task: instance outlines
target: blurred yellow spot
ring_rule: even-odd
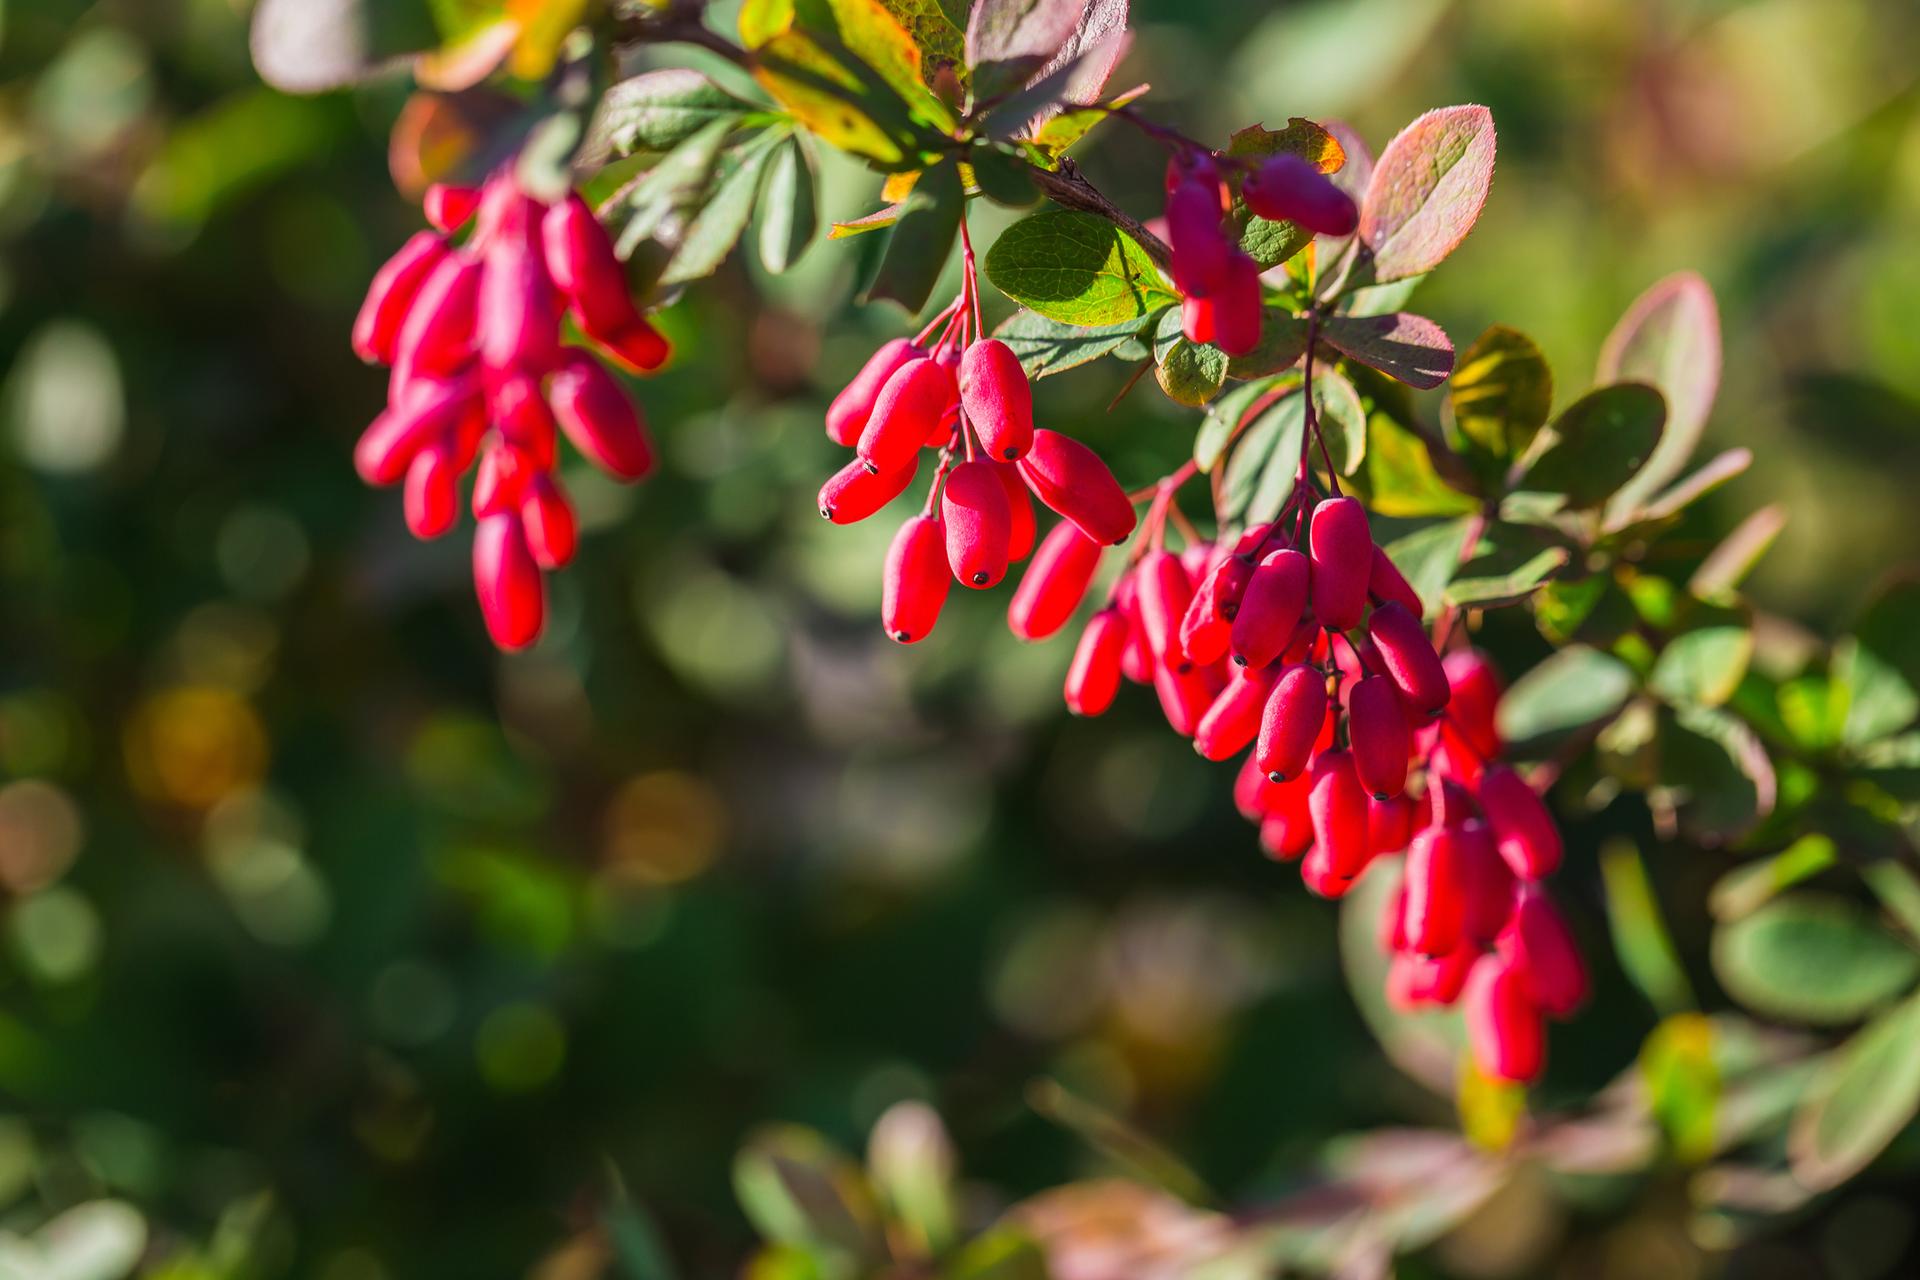
[[[232,792],[255,785],[264,772],[268,750],[267,732],[248,703],[226,689],[204,686],[184,686],[150,696],[135,711],[125,729],[124,750],[130,780],[137,791],[149,799],[196,810],[207,809]]]
[[[718,853],[723,831],[724,818],[720,800],[713,790],[698,778],[682,772],[662,771],[640,775],[624,785],[609,803],[605,819],[605,856],[611,873],[650,884],[675,884],[691,879],[709,868]]]
[[[1510,1146],[1519,1133],[1526,1116],[1526,1091],[1522,1085],[1491,1078],[1482,1072],[1470,1054],[1463,1054],[1456,1079],[1456,1104],[1464,1137],[1483,1150],[1499,1152]]]
[[[551,1010],[529,1002],[515,1002],[498,1008],[483,1021],[476,1034],[475,1053],[482,1077],[499,1092],[514,1093],[531,1091],[548,1082],[557,1072],[565,1059],[565,1031]]]
[[[16,895],[27,895],[56,881],[77,856],[83,836],[80,814],[63,790],[47,782],[25,780],[0,787],[0,885]]]

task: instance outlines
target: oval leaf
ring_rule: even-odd
[[[1666,416],[1663,396],[1654,388],[1640,383],[1623,383],[1596,389],[1570,406],[1539,436],[1522,484],[1527,491],[1563,496],[1566,507],[1584,509],[1600,506],[1644,465],[1660,440]]]
[[[1398,312],[1380,316],[1331,316],[1323,322],[1320,333],[1328,343],[1345,354],[1404,383],[1420,389],[1430,389],[1444,382],[1454,367],[1454,352],[1450,339],[1434,321],[1411,313]]]
[[[797,135],[780,144],[769,166],[761,196],[760,254],[763,265],[773,274],[783,273],[807,250],[818,230],[813,161]]]
[[[1375,166],[1361,210],[1359,234],[1372,253],[1374,280],[1387,282],[1429,271],[1447,257],[1469,233],[1485,204],[1493,176],[1495,157],[1495,131],[1491,114],[1484,106],[1467,105],[1431,110],[1408,125],[1386,147]]]
[[[1795,1116],[1789,1139],[1790,1166],[1796,1179],[1811,1190],[1823,1190],[1836,1186],[1867,1166],[1906,1127],[1920,1107],[1920,996],[1915,996],[1877,1018],[1825,1062]]]
[[[1633,671],[1616,658],[1581,645],[1561,649],[1515,681],[1499,704],[1499,726],[1502,736],[1512,742],[1523,742],[1574,729],[1611,716],[1623,706],[1634,689]]]
[[[1543,355],[1531,339],[1516,330],[1498,325],[1488,329],[1461,356],[1448,388],[1448,437],[1454,447],[1468,456],[1480,477],[1491,486],[1500,484],[1512,462],[1524,453],[1550,415],[1553,393],[1551,372]]]
[[[1180,300],[1164,287],[1147,252],[1113,225],[1092,214],[1050,208],[1019,221],[1002,233],[986,256],[985,267],[989,279],[1002,293],[1032,310],[1068,324],[1090,326],[1117,324]]]
[[[688,68],[669,68],[642,73],[612,86],[603,99],[590,130],[587,151],[597,150],[595,144],[622,155],[638,151],[668,151],[712,121],[737,118],[751,109],[749,104],[724,90],[704,74]]]
[[[1712,955],[1715,972],[1729,993],[1744,1004],[1768,1016],[1821,1024],[1849,1022],[1910,988],[1920,973],[1920,957],[1862,908],[1834,895],[1799,893],[1777,899],[1715,932]]]
[[[1658,388],[1666,398],[1668,415],[1664,436],[1644,467],[1615,499],[1614,506],[1622,515],[1643,502],[1684,467],[1699,441],[1717,392],[1722,362],[1720,322],[1712,289],[1694,272],[1681,272],[1656,283],[1632,304],[1603,345],[1595,382],[1643,382]]]

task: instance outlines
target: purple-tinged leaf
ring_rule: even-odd
[[[1334,316],[1325,319],[1319,333],[1333,347],[1356,360],[1418,389],[1430,389],[1444,382],[1454,367],[1454,347],[1444,332],[1435,322],[1416,314],[1402,312],[1372,317]]]
[[[985,64],[1049,58],[1064,48],[1089,8],[1090,0],[981,0],[973,6],[966,31],[965,47],[968,64],[976,68]]]
[[[1708,554],[1689,581],[1689,593],[1703,599],[1712,599],[1732,592],[1753,568],[1785,527],[1787,515],[1783,505],[1771,504],[1752,513]]]
[[[1430,111],[1409,124],[1386,147],[1372,173],[1361,210],[1359,234],[1373,254],[1373,279],[1383,283],[1427,272],[1444,260],[1469,233],[1485,204],[1493,177],[1496,143],[1491,113],[1482,106],[1457,106]]]
[[[1711,287],[1695,272],[1680,272],[1654,284],[1631,305],[1602,346],[1596,382],[1637,381],[1656,386],[1667,399],[1668,417],[1664,438],[1643,469],[1617,496],[1610,514],[1622,520],[1631,516],[1633,507],[1646,500],[1685,466],[1701,436],[1718,388],[1722,359],[1719,317]]]
[[[1365,142],[1350,124],[1339,120],[1321,121],[1321,126],[1340,146],[1345,156],[1345,163],[1336,171],[1329,175],[1333,183],[1358,203],[1363,200],[1375,166],[1375,158]]]
[[[1072,105],[1085,105],[1098,101],[1128,45],[1126,36],[1130,13],[1130,0],[1092,0],[1083,7],[1072,34],[1042,68],[1041,75],[1050,74],[1070,61],[1079,60],[1080,64],[1064,97]]]
[[[1751,451],[1743,447],[1723,452],[1648,503],[1641,514],[1648,519],[1662,519],[1678,514],[1701,497],[1744,473],[1751,465],[1753,458]],[[1669,418],[1668,431],[1672,429]]]
[[[261,0],[253,12],[250,45],[256,69],[269,85],[288,93],[314,93],[345,86],[389,68],[401,56],[433,49],[442,38],[426,6],[417,0],[404,3],[373,3],[368,0]]]

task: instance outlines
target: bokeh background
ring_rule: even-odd
[[[955,599],[930,642],[898,650],[874,622],[887,527],[826,528],[810,499],[837,460],[818,427],[825,401],[899,316],[850,307],[865,241],[820,244],[783,280],[737,262],[664,315],[681,356],[638,390],[666,455],[662,472],[635,491],[569,473],[590,530],[538,649],[504,660],[488,645],[467,585],[464,540],[413,543],[394,495],[361,488],[348,456],[384,385],[347,350],[348,325],[370,272],[418,223],[386,173],[385,140],[406,85],[294,100],[259,85],[247,61],[245,0],[8,0],[0,10],[0,1200],[0,1272],[54,1214],[105,1199],[130,1207],[66,1222],[107,1250],[143,1245],[149,1274],[383,1280],[604,1273],[598,1209],[615,1185],[648,1209],[689,1276],[729,1275],[752,1243],[727,1181],[732,1152],[755,1124],[796,1119],[855,1147],[889,1103],[924,1098],[948,1119],[970,1174],[1018,1197],[1087,1171],[1087,1150],[1026,1105],[1028,1082],[1050,1074],[1162,1138],[1237,1202],[1291,1186],[1333,1136],[1387,1123],[1451,1124],[1451,1105],[1396,1073],[1373,1042],[1341,982],[1333,913],[1261,857],[1229,801],[1230,772],[1200,762],[1137,690],[1101,723],[1072,723],[1058,705],[1067,641],[1026,649],[1004,632],[1004,593]],[[1614,318],[1654,278],[1692,266],[1719,292],[1728,368],[1706,447],[1752,446],[1754,470],[1709,501],[1711,525],[1779,501],[1792,521],[1752,584],[1759,605],[1825,635],[1879,573],[1920,554],[1920,9],[1897,0],[1136,0],[1139,41],[1119,80],[1152,82],[1154,111],[1205,138],[1293,114],[1347,119],[1377,146],[1428,105],[1486,102],[1500,127],[1500,169],[1485,218],[1420,299],[1460,345],[1495,320],[1534,335],[1576,395]],[[1909,1275],[1920,1180],[1878,1173],[1727,1255],[1702,1250],[1672,1178],[1585,1203],[1536,1193],[1410,1263],[1408,1275]],[[1557,1034],[1544,1099],[1578,1099],[1626,1067],[1654,1018],[1607,957],[1593,849],[1611,831],[1640,838],[1697,985],[1713,1000],[1697,901],[1729,855],[1658,843],[1637,800],[1579,823],[1560,889],[1595,958],[1601,990],[1582,1020]],[[1100,365],[1043,385],[1044,415],[1095,442],[1130,485],[1161,475],[1187,450],[1193,419],[1145,386],[1107,413],[1127,371]],[[1148,143],[1114,128],[1087,148],[1086,169],[1125,205],[1151,210],[1160,166]],[[870,210],[878,179],[834,164],[825,198],[836,217]],[[1501,620],[1483,641],[1516,666],[1545,651],[1520,620]]]

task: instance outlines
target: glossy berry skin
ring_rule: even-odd
[[[887,472],[898,470],[916,456],[942,422],[949,403],[957,395],[952,370],[938,360],[923,358],[908,361],[886,378],[856,445],[857,455],[870,471]]]
[[[450,381],[424,380],[416,383],[399,403],[391,405],[368,426],[355,447],[355,468],[366,483],[377,486],[398,483],[420,451],[458,431],[464,419],[481,405],[477,382],[468,377]]]
[[[450,530],[458,516],[457,475],[448,447],[444,443],[436,442],[415,455],[406,471],[404,490],[404,515],[410,531],[419,539],[433,539]]]
[[[652,470],[656,456],[636,406],[599,362],[579,348],[563,351],[561,361],[549,384],[550,404],[558,424],[578,450],[619,481],[637,480]]]
[[[1213,343],[1218,335],[1218,300],[1216,295],[1187,294],[1182,300],[1182,335],[1190,342],[1196,344]]]
[[[1462,948],[1456,951],[1438,956],[1424,956],[1412,951],[1403,951],[1395,955],[1390,968],[1386,989],[1387,998],[1392,1007],[1404,1013],[1452,1005],[1457,1002],[1480,953],[1472,948]]]
[[[822,517],[836,524],[851,524],[868,518],[899,496],[913,480],[918,464],[917,457],[898,471],[879,474],[870,473],[860,459],[854,458],[823,485],[817,502]]]
[[[857,443],[870,417],[881,390],[894,373],[911,361],[926,358],[926,352],[908,339],[896,338],[884,344],[871,355],[861,369],[833,399],[826,413],[826,434],[836,443],[850,448]]]
[[[1152,682],[1170,727],[1183,738],[1192,738],[1216,693],[1203,672],[1196,668],[1181,671],[1163,662],[1155,662],[1152,672]]]
[[[900,644],[911,644],[925,638],[934,627],[953,581],[947,560],[945,531],[939,519],[917,514],[904,522],[891,544],[883,569],[882,623],[887,634]]]
[[[1373,853],[1368,832],[1367,797],[1356,774],[1353,753],[1342,750],[1324,751],[1312,765],[1309,804],[1317,846],[1326,853],[1330,875],[1350,881],[1364,870]]]
[[[1241,193],[1250,211],[1265,219],[1291,221],[1310,232],[1336,237],[1349,236],[1357,226],[1358,212],[1353,200],[1306,158],[1289,153],[1273,156],[1243,182]]]
[[[1186,295],[1209,295],[1224,284],[1234,249],[1221,228],[1225,210],[1218,181],[1197,173],[1179,182],[1168,195],[1165,213],[1168,238],[1173,257],[1173,271],[1179,290]]]
[[[1065,701],[1069,711],[1078,716],[1099,716],[1111,706],[1120,685],[1122,656],[1128,641],[1128,623],[1119,609],[1109,606],[1094,614],[1080,638],[1065,681]]]
[[[1369,617],[1367,630],[1389,678],[1398,689],[1411,713],[1423,719],[1430,719],[1445,709],[1451,698],[1451,690],[1444,667],[1418,617],[1397,603],[1390,602],[1375,608]]]
[[[1310,521],[1311,603],[1316,616],[1329,630],[1346,631],[1358,625],[1366,609],[1368,585],[1371,573],[1373,544],[1364,508],[1352,497],[1339,497],[1322,502],[1316,507]]]
[[[494,642],[502,649],[512,651],[526,647],[538,636],[544,620],[544,594],[541,573],[533,558],[517,513],[504,513],[480,519],[472,547],[474,580],[482,614]]]
[[[410,381],[423,376],[444,376],[457,372],[470,362],[473,354],[478,297],[482,270],[480,262],[465,250],[449,252],[425,279],[411,303],[394,343],[390,393],[403,393]]]
[[[1463,897],[1462,929],[1467,940],[1480,947],[1491,946],[1510,917],[1514,899],[1515,878],[1497,853],[1484,823],[1474,819],[1456,827],[1457,871]]]
[[[550,474],[536,472],[528,479],[520,511],[530,550],[537,564],[544,570],[558,570],[570,563],[577,549],[578,528],[573,506],[558,482]]]
[[[1264,301],[1258,265],[1252,258],[1236,249],[1230,257],[1224,278],[1213,297],[1213,343],[1230,356],[1246,355],[1259,344],[1262,328]]]
[[[1202,716],[1194,736],[1194,749],[1204,758],[1215,761],[1225,760],[1236,754],[1253,741],[1260,728],[1263,713],[1273,682],[1272,672],[1250,671],[1233,673]]]
[[[1061,629],[1078,608],[1099,565],[1103,548],[1069,521],[1059,522],[1041,543],[1009,602],[1008,625],[1015,636],[1026,641],[1044,640]]]
[[[1187,573],[1178,556],[1162,550],[1149,551],[1140,561],[1136,569],[1139,616],[1149,651],[1154,658],[1180,669],[1191,665],[1178,644],[1180,623],[1191,602],[1192,590]]]
[[[1010,517],[1008,556],[1011,562],[1023,561],[1034,551],[1037,535],[1037,522],[1030,493],[1015,466],[1007,463],[993,463],[993,469],[1007,495]]]
[[[1423,617],[1424,607],[1418,595],[1386,552],[1376,544],[1373,549],[1368,586],[1369,595],[1378,603],[1396,603],[1417,619]]]
[[[1131,534],[1138,520],[1135,508],[1103,460],[1082,442],[1049,429],[1036,429],[1030,450],[1017,464],[1029,488],[1043,504],[1079,526],[1089,537],[1105,545],[1117,545]]]
[[[1273,781],[1280,782],[1303,775],[1327,722],[1328,698],[1325,675],[1317,668],[1300,664],[1287,668],[1277,680],[1265,706],[1253,757],[1259,769]]]
[[[1404,851],[1413,836],[1418,805],[1415,800],[1403,793],[1389,800],[1369,800],[1369,839],[1376,855],[1388,855]]]
[[[1501,754],[1503,745],[1497,726],[1497,708],[1502,692],[1500,676],[1488,658],[1478,650],[1462,649],[1450,653],[1443,659],[1442,666],[1450,687],[1449,711],[1446,727],[1448,734],[1457,734],[1477,760],[1491,759]]]
[[[1540,880],[1557,870],[1563,855],[1563,843],[1558,829],[1542,798],[1514,770],[1502,764],[1485,768],[1478,780],[1475,794],[1491,828],[1500,854],[1516,876],[1526,880]]]
[[[1011,513],[1004,488],[991,462],[979,460],[958,464],[947,477],[942,494],[941,507],[949,563],[956,581],[978,590],[997,584],[1005,575],[1009,563],[1008,552],[1011,529]]]
[[[1511,917],[1499,939],[1499,950],[1524,977],[1532,1001],[1551,1017],[1569,1017],[1587,998],[1590,983],[1586,967],[1564,918],[1544,892],[1530,885],[1519,892]]]
[[[424,230],[411,237],[396,254],[376,272],[354,324],[351,343],[355,352],[365,361],[392,364],[400,331],[422,286],[448,256],[447,243],[438,235]]]
[[[1307,558],[1294,549],[1284,548],[1269,553],[1251,576],[1234,617],[1230,635],[1230,652],[1236,665],[1266,667],[1281,655],[1291,639],[1309,600],[1310,571]]]
[[[1524,974],[1499,955],[1486,955],[1474,964],[1461,997],[1469,1043],[1479,1070],[1493,1079],[1517,1083],[1531,1082],[1541,1074],[1545,1058],[1545,1029],[1540,1009],[1533,1003]]]
[[[1409,945],[1420,954],[1439,955],[1455,950],[1465,940],[1465,900],[1458,832],[1448,827],[1430,827],[1416,834],[1407,848],[1405,869],[1407,901],[1406,932]]]
[[[452,233],[471,220],[483,196],[479,188],[440,183],[429,185],[422,197],[422,212],[430,224],[441,232]]]
[[[1194,595],[1180,621],[1177,638],[1179,651],[1191,662],[1205,666],[1215,665],[1227,656],[1231,631],[1230,624],[1219,618],[1214,599],[1216,577],[1210,574],[1202,580],[1202,586]]]
[[[1385,801],[1399,795],[1405,786],[1413,742],[1399,695],[1390,681],[1380,676],[1370,676],[1352,685],[1348,703],[1349,729],[1356,772],[1364,791],[1375,800]]]
[[[660,367],[670,353],[666,340],[637,312],[628,289],[625,266],[617,258],[612,241],[585,201],[575,192],[547,210],[539,231],[547,269],[582,331],[600,349],[632,372],[644,372]]]
[[[959,374],[959,391],[962,405],[984,451],[995,460],[1012,461],[1022,457],[1031,446],[1034,432],[1031,384],[1013,350],[1000,340],[988,338],[971,344],[962,357]]]

